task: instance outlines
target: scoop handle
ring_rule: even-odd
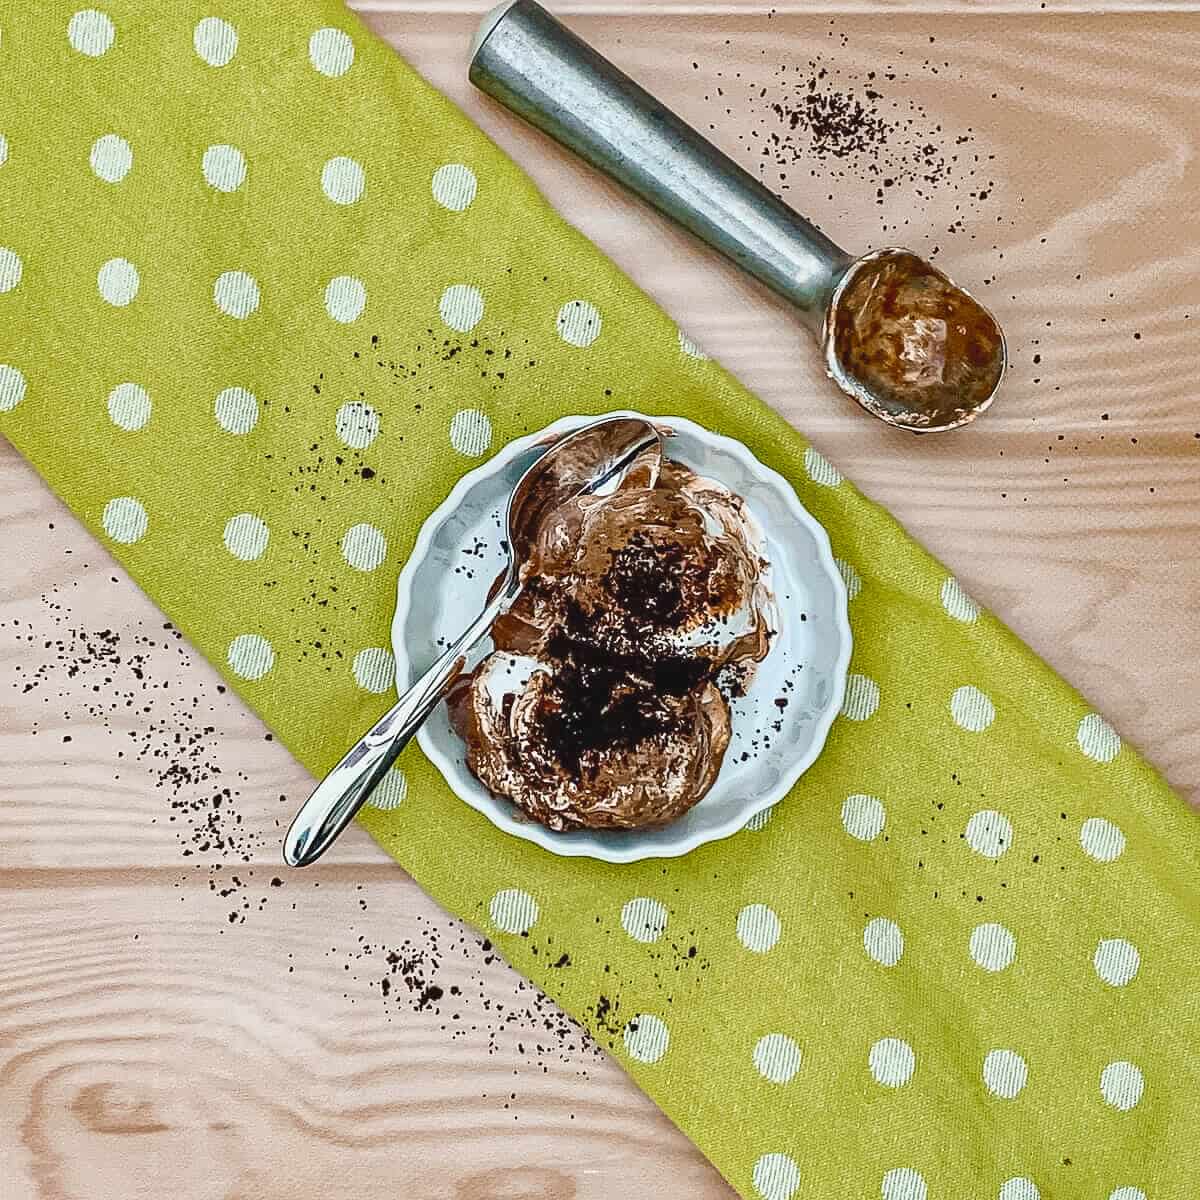
[[[473,43],[469,74],[473,84],[625,186],[749,272],[796,307],[807,325],[818,337],[836,284],[853,259],[819,230],[773,195],[766,187],[532,0],[508,0],[486,16]]]

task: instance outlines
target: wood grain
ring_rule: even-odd
[[[0,963],[0,1175],[6,1200],[110,1200],[114,1197],[415,1196],[469,1200],[729,1196],[728,1187],[607,1058],[568,1036],[537,1059],[528,987],[472,942],[443,956],[438,985],[463,991],[457,1023],[448,1004],[414,1009],[407,991],[380,992],[385,948],[464,935],[356,828],[308,875],[276,875],[280,827],[312,782],[187,646],[6,444],[0,442]],[[801,165],[771,182],[845,244],[859,249],[895,237],[885,212],[909,216],[898,235],[980,289],[1004,319],[1015,365],[997,409],[972,430],[943,439],[908,439],[862,420],[820,380],[811,347],[781,304],[474,93],[465,85],[462,54],[482,4],[376,0],[357,5],[367,21],[527,167],[551,200],[752,388],[802,428],[1143,749],[1184,795],[1200,803],[1200,420],[1196,409],[1200,158],[1200,17],[1170,3],[986,4],[969,0],[843,0],[835,6],[731,0],[710,4],[563,1],[580,31],[753,168],[765,119],[751,86],[777,87],[777,68],[822,55],[851,77],[886,61],[916,64],[894,90],[991,159],[995,202],[968,204],[962,231],[948,235],[962,189],[880,208],[863,178],[811,177]],[[144,657],[141,680],[118,678],[138,702],[109,713],[96,707],[96,666],[70,675],[55,655],[106,630]],[[181,784],[168,773],[177,736],[195,741],[197,774]],[[235,793],[236,828],[199,799],[226,786]]]
[[[6,1198],[168,1196],[213,1197],[415,1196],[461,1200],[610,1197],[617,1188],[648,1196],[722,1195],[716,1174],[610,1060],[585,1047],[545,1054],[544,1071],[515,1046],[540,1034],[511,1034],[490,1054],[486,1033],[449,1039],[446,1008],[387,1010],[374,981],[383,965],[353,958],[359,933],[376,931],[396,945],[415,928],[416,916],[447,922],[398,870],[374,871],[360,887],[345,870],[325,870],[320,881],[288,882],[255,919],[221,937],[207,888],[171,880],[179,871],[146,872],[127,881],[56,878],[51,889],[14,883],[3,888],[0,1098],[0,1170]],[[438,977],[443,987],[484,988],[496,1004],[513,997],[517,979],[508,967],[476,957],[446,963]]]

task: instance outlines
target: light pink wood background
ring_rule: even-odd
[[[170,1195],[199,1200],[344,1196],[526,1200],[729,1196],[729,1188],[608,1059],[572,1041],[544,1056],[545,1070],[517,1048],[519,1021],[491,1044],[480,1008],[480,1031],[453,1040],[433,1013],[384,1001],[360,941],[392,947],[439,929],[444,945],[457,937],[448,919],[356,829],[311,873],[285,877],[276,864],[280,828],[311,782],[196,656],[162,630],[159,614],[5,443],[0,442],[0,1192],[6,1200],[111,1200]],[[857,72],[899,52],[952,64],[936,77],[917,71],[901,91],[987,150],[1001,203],[974,211],[963,234],[945,236],[958,195],[948,191],[909,211],[905,239],[981,290],[1004,320],[1015,366],[998,407],[972,431],[916,441],[869,423],[821,383],[811,346],[779,303],[476,95],[465,84],[464,51],[481,4],[374,0],[359,6],[367,21],[519,160],[565,213],[752,388],[806,431],[834,461],[952,567],[966,586],[1078,687],[1195,803],[1200,792],[1200,279],[1199,22],[1193,2],[1165,5],[843,0],[830,4],[645,2],[559,4],[580,31],[742,159],[754,115],[728,77],[756,78],[818,52]],[[182,857],[187,825],[131,746],[170,750],[174,697],[198,698],[201,755],[234,788],[250,857],[232,901],[212,891],[213,856]],[[36,666],[108,627],[128,646],[141,635],[152,708],[90,718],[98,669],[52,671],[34,692],[21,691]],[[788,197],[851,247],[879,244],[883,216],[859,182],[839,189],[793,171]],[[469,943],[438,975],[497,1004],[528,1006],[518,978]]]

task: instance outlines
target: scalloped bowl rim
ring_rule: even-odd
[[[538,431],[512,440],[483,462],[463,475],[440,505],[423,522],[412,549],[397,579],[397,601],[391,628],[391,643],[397,661],[411,665],[404,642],[404,629],[411,609],[414,575],[427,556],[437,530],[482,478],[497,473],[543,440],[590,421],[619,416],[636,417],[666,429],[686,429],[693,437],[716,445],[743,464],[750,474],[778,490],[792,516],[813,535],[820,563],[834,588],[836,628],[842,644],[831,672],[831,688],[827,704],[813,723],[813,734],[808,750],[799,756],[774,787],[761,796],[747,801],[745,807],[721,824],[700,830],[673,843],[604,845],[602,831],[594,831],[594,841],[566,841],[558,834],[535,821],[520,821],[499,807],[506,802],[496,797],[494,807],[460,791],[455,782],[460,767],[446,757],[422,727],[416,736],[419,746],[457,797],[502,830],[563,857],[587,857],[614,863],[679,857],[704,844],[725,839],[743,829],[750,819],[781,801],[821,754],[843,702],[853,642],[845,584],[834,557],[827,531],[805,508],[788,480],[758,459],[741,441],[712,431],[685,417],[651,416],[627,409],[602,414],[564,416]],[[401,694],[409,685],[396,671],[396,691]]]

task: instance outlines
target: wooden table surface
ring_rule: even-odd
[[[434,905],[357,828],[303,878],[277,867],[280,830],[311,782],[2,440],[0,444],[0,1192],[7,1199],[402,1197],[515,1200],[730,1196],[729,1187],[619,1070],[533,990]],[[1076,686],[1195,803],[1200,796],[1200,221],[1200,19],[1190,5],[882,0],[559,3],[576,27],[851,248],[903,241],[939,260],[995,307],[1009,334],[1014,368],[1000,402],[973,430],[916,440],[870,423],[820,381],[813,350],[781,304],[469,90],[463,55],[481,3],[375,0],[360,6],[367,21],[522,163],[560,209],[752,388],[812,436],[823,451],[955,570],[961,580]],[[461,991],[456,1017],[437,1016],[404,989],[382,990],[388,950]],[[857,141],[836,115],[863,102],[872,132]],[[803,112],[810,77],[818,104],[815,136]]]

